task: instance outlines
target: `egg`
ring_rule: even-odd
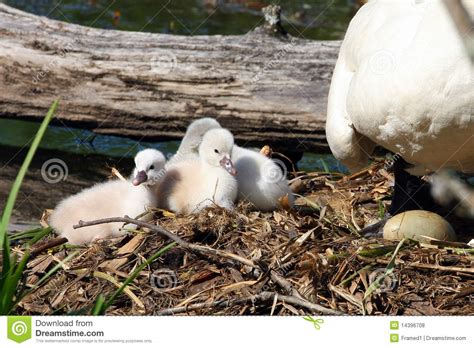
[[[410,238],[421,241],[426,240],[423,236],[445,241],[456,241],[456,235],[452,227],[444,218],[437,214],[428,211],[420,210],[414,210],[412,211],[407,211],[396,215],[388,220],[383,229],[383,238],[390,240],[400,240],[404,238]]]

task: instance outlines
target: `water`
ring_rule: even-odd
[[[84,155],[93,154],[122,159],[123,158],[132,159],[136,153],[142,149],[150,147],[158,149],[168,157],[175,153],[179,145],[179,141],[159,142],[148,142],[138,141],[124,137],[100,135],[93,133],[92,131],[74,128],[54,126],[49,126],[39,147],[48,150],[57,150],[66,151],[73,154]],[[38,128],[38,124],[34,122],[16,120],[0,119],[0,145],[11,146],[22,148],[28,145],[35,135]],[[347,170],[332,156],[327,154],[316,154],[306,153],[301,161],[298,163],[299,169],[310,171],[330,171],[343,172]]]
[[[77,154],[96,154],[109,157],[122,158],[131,158],[139,151],[144,148],[153,147],[158,149],[165,154],[171,154],[175,152],[179,144],[178,142],[167,142],[157,143],[138,141],[124,137],[104,135],[98,135],[88,130],[56,126],[49,126],[41,143],[40,148],[51,150],[65,150],[70,153]],[[38,128],[38,124],[34,122],[0,119],[0,146],[5,145],[19,147],[25,146],[35,135]]]
[[[7,4],[25,11],[72,23],[101,28],[187,35],[244,34],[251,30],[262,22],[261,8],[273,3],[282,5],[283,11],[283,17],[286,29],[293,35],[313,39],[341,39],[353,13],[352,1],[348,0],[205,0],[139,0],[135,1],[125,0],[40,0],[36,1],[18,0],[3,0]]]

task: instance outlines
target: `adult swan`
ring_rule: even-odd
[[[328,143],[334,155],[353,172],[366,165],[375,146],[379,145],[399,155],[395,165],[395,190],[390,210],[391,214],[411,209],[428,208],[427,190],[419,176],[445,168],[465,173],[474,173],[474,72],[466,49],[453,21],[441,0],[371,0],[360,9],[350,24],[341,48],[330,88],[326,129]],[[472,17],[474,10],[474,0],[463,0],[464,7]]]

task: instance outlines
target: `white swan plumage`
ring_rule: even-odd
[[[466,173],[474,173],[474,73],[469,57],[453,21],[440,0],[371,0],[361,8],[351,22],[341,47],[330,88],[326,128],[327,140],[334,155],[353,172],[365,166],[375,146],[379,145],[402,156],[404,160],[413,166],[407,169],[411,174],[420,175],[430,173],[442,168],[447,168]],[[474,12],[474,1],[463,1],[471,16]]]

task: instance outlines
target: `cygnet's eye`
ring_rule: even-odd
[[[149,168],[149,170],[154,170],[155,169],[154,165],[151,165]]]
[[[216,149],[214,149],[214,152],[217,154],[219,154],[219,151]]]

